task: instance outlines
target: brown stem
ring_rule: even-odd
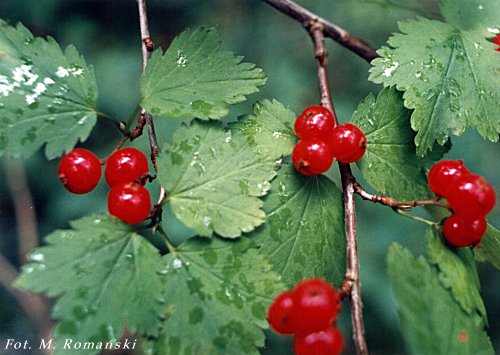
[[[364,40],[354,36],[341,27],[326,20],[320,17],[290,0],[263,0],[283,13],[299,22],[306,28],[313,23],[316,22],[322,25],[324,36],[331,38],[343,46],[349,49],[369,62],[379,56],[374,48],[373,48]]]
[[[353,336],[357,354],[368,354],[364,332],[364,327],[362,311],[361,289],[359,273],[359,262],[357,250],[356,233],[356,217],[354,199],[354,186],[355,180],[348,164],[339,163],[344,196],[345,225],[346,241],[346,249],[347,263],[345,280],[341,288],[341,296],[345,297],[349,296],[351,303],[351,315],[353,327]],[[323,24],[318,21],[314,20],[312,24],[306,25],[313,41],[318,65],[318,80],[322,104],[326,107],[331,110],[335,117],[335,111],[331,95],[328,76],[327,54],[324,44]]]

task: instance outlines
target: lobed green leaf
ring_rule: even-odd
[[[157,271],[160,267],[161,259],[158,251],[145,239],[131,230],[129,226],[109,216],[89,216],[72,223],[72,229],[56,231],[45,238],[48,245],[37,249],[30,255],[31,263],[23,266],[21,275],[16,282],[17,287],[45,294],[50,297],[59,297],[53,309],[53,317],[59,321],[54,331],[57,354],[72,353],[79,351],[63,348],[64,340],[68,338],[75,342],[118,342],[126,327],[129,331],[149,336],[158,336],[160,325],[162,285],[161,278]],[[80,353],[94,353],[98,351],[80,349]]]
[[[415,146],[413,142],[415,135],[410,126],[410,119],[411,111],[404,107],[401,94],[393,88],[385,88],[379,93],[377,98],[370,94],[364,101],[360,103],[353,115],[352,122],[362,129],[367,138],[368,145],[364,157],[356,163],[369,184],[383,194],[402,200],[419,200],[433,197],[428,187],[425,167],[431,164],[431,159],[419,159],[415,153]]]
[[[242,57],[236,57],[230,52],[220,50],[221,41],[218,31],[214,29],[201,28],[194,31],[185,31],[176,38],[163,56],[160,49],[153,53],[145,72],[141,80],[142,106],[155,115],[170,118],[181,118],[220,119],[228,114],[228,106],[245,100],[245,96],[258,91],[257,87],[263,85],[266,81],[265,75],[261,69],[255,68],[254,64],[242,63]]]
[[[96,122],[95,106],[97,97],[97,89],[93,70],[85,62],[73,46],[68,46],[64,53],[53,38],[35,38],[30,31],[20,24],[13,28],[0,19],[0,155],[5,153],[21,157],[28,157],[45,144],[45,153],[48,158],[54,158],[73,148],[79,140],[83,141],[87,138]]]
[[[467,314],[454,299],[451,293],[442,283],[438,271],[431,267],[423,257],[417,259],[406,249],[394,243],[389,249],[388,258],[388,272],[400,319],[402,331],[410,353],[415,354],[432,354],[436,355],[461,354],[494,354],[494,350],[484,329],[484,321],[478,314]]]
[[[497,114],[500,110],[500,75],[498,75],[498,64],[499,53],[495,51],[495,46],[487,40],[479,30],[461,30],[449,24],[433,20],[419,19],[399,23],[400,33],[395,34],[387,40],[390,47],[382,47],[378,52],[381,57],[374,60],[369,79],[376,83],[382,83],[386,86],[396,86],[398,90],[404,91],[404,102],[406,107],[414,110],[411,117],[411,126],[417,133],[415,140],[418,155],[423,156],[434,147],[436,141],[441,145],[447,142],[449,132],[459,136],[468,127],[475,129],[484,137],[492,141],[498,141],[500,129],[500,118]]]
[[[265,198],[264,209],[267,216],[267,223],[255,231],[252,235],[252,240],[261,245],[261,253],[267,256],[272,263],[275,270],[279,272],[287,286],[292,287],[299,281],[307,277],[320,277],[328,280],[337,286],[341,285],[345,272],[345,246],[343,205],[341,193],[332,181],[324,176],[303,177],[292,165],[284,165],[278,172],[278,177],[273,181],[270,194]]]
[[[448,23],[461,30],[468,30],[475,29],[486,32],[488,29],[500,28],[500,2],[496,0],[441,0],[440,3],[441,12]]]
[[[500,269],[500,233],[497,229],[490,225],[489,224],[486,233],[481,240],[481,242],[478,246],[474,248],[474,255],[477,260],[483,262],[489,261],[496,269]]]
[[[168,190],[168,200],[173,212],[179,220],[202,236],[211,237],[214,232],[223,237],[230,238],[237,238],[244,232],[250,232],[265,221],[265,214],[262,208],[263,202],[258,198],[268,193],[270,182],[275,176],[276,159],[271,156],[262,156],[256,153],[243,136],[232,135],[230,131],[224,131],[218,122],[203,122],[195,121],[189,126],[184,126],[177,130],[173,138],[173,143],[162,151],[158,159],[158,175],[160,183]]]
[[[243,238],[236,241],[216,239],[196,238],[183,243],[177,250],[163,257],[163,268],[160,272],[166,278],[164,311],[167,319],[158,339],[149,342],[145,347],[152,354],[258,354],[257,348],[263,346],[265,338],[262,328],[267,328],[266,314],[268,306],[276,294],[284,289],[278,274],[271,270],[271,266],[264,256],[259,254],[256,248],[251,248],[249,239]]]

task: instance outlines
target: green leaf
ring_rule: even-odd
[[[317,176],[305,177],[300,174],[290,165],[284,165],[278,172],[278,176],[272,183],[271,193],[266,197],[264,207],[267,217],[267,223],[252,234],[252,240],[261,245],[261,253],[267,255],[275,270],[281,274],[285,283],[290,287],[303,278],[315,276],[327,279],[337,286],[342,282],[345,272],[345,251],[344,222],[342,195],[333,182],[324,176]]]
[[[95,106],[97,95],[97,88],[92,68],[89,68],[73,46],[68,46],[64,53],[53,38],[36,38],[20,23],[16,28],[8,26],[4,21],[0,20],[0,154],[8,153],[14,156],[28,157],[46,143],[45,153],[48,158],[54,158],[73,148],[79,140],[86,140],[96,122]]]
[[[480,31],[461,31],[448,24],[433,20],[419,19],[399,23],[400,33],[395,34],[387,40],[390,47],[382,47],[378,52],[381,57],[374,60],[369,80],[389,86],[395,85],[399,90],[404,91],[404,101],[407,108],[414,109],[411,119],[412,128],[418,132],[415,138],[418,156],[424,156],[428,150],[432,150],[436,140],[441,146],[446,142],[449,132],[459,136],[468,127],[475,129],[484,137],[497,142],[500,130],[500,118],[498,114],[500,110],[500,75],[497,74],[499,53],[495,51],[495,45],[486,40]]]
[[[500,28],[500,2],[497,0],[441,0],[440,2],[441,12],[447,21],[449,23],[458,29],[465,30],[476,29],[485,31],[489,28]]]
[[[258,91],[257,87],[263,85],[266,80],[265,74],[253,64],[247,63],[241,63],[243,57],[236,57],[230,52],[220,50],[221,40],[217,30],[201,28],[195,31],[185,31],[176,38],[163,56],[159,49],[153,53],[141,82],[142,101],[141,105],[153,114],[169,118],[183,118],[218,119],[228,114],[228,106],[245,100],[245,96]]]
[[[129,226],[109,216],[90,216],[72,223],[72,229],[55,231],[46,238],[47,246],[36,249],[30,256],[32,262],[23,267],[21,276],[16,281],[16,286],[32,291],[46,294],[50,297],[59,297],[53,311],[54,318],[60,321],[55,330],[58,353],[66,353],[63,349],[64,340],[68,338],[83,342],[118,341],[123,333],[125,326],[132,332],[138,332],[145,335],[154,336],[159,334],[161,308],[159,302],[162,290],[161,277],[157,272],[161,267],[161,258],[158,251],[146,240],[132,231]]]
[[[271,270],[271,266],[263,255],[259,255],[257,249],[251,248],[249,239],[244,238],[234,241],[217,239],[195,238],[183,243],[178,249],[163,258],[164,269],[160,271],[166,277],[165,296],[165,310],[167,318],[159,338],[146,345],[150,353],[159,354],[258,354],[257,347],[263,347],[265,338],[262,328],[267,328],[266,311],[274,296],[284,289],[278,274]]]
[[[297,140],[295,133],[293,128],[296,116],[294,112],[285,107],[279,102],[275,100],[271,101],[265,100],[254,105],[254,114],[245,116],[238,122],[230,125],[231,129],[235,135],[244,135],[248,142],[255,150],[263,155],[267,155],[271,154],[277,158],[284,156],[290,155]]]
[[[495,267],[500,270],[500,233],[497,229],[490,225],[489,224],[486,233],[481,240],[481,244],[474,248],[474,252],[475,258],[479,261],[484,262],[488,261]]]
[[[264,157],[256,154],[243,136],[232,136],[231,131],[224,131],[218,122],[202,122],[196,121],[190,126],[182,126],[174,135],[172,144],[163,150],[158,159],[158,175],[160,183],[168,190],[168,200],[174,213],[179,220],[202,236],[212,236],[214,232],[223,237],[232,238],[239,237],[241,233],[250,231],[265,222],[265,214],[262,208],[263,203],[258,197],[266,194],[270,188],[270,182],[275,176],[276,161],[271,157]]]
[[[457,248],[451,249],[442,241],[440,228],[430,228],[426,234],[428,261],[439,269],[439,278],[444,287],[450,289],[454,299],[466,313],[471,314],[479,313],[486,322],[487,319],[485,307],[480,294],[480,284],[472,252],[469,248]]]
[[[393,88],[384,88],[379,94],[377,98],[370,94],[358,107],[353,116],[352,122],[362,129],[366,136],[368,143],[366,153],[357,163],[365,179],[377,190],[381,193],[402,200],[417,200],[429,198],[433,195],[429,190],[424,167],[429,163],[429,159],[419,159],[415,154],[415,146],[413,142],[415,136],[410,127],[410,118],[411,112],[404,107],[401,94]]]
[[[399,313],[402,331],[408,346],[409,352],[413,354],[453,355],[470,354],[493,354],[494,350],[484,329],[484,323],[480,316],[475,314],[466,314],[441,282],[438,272],[429,265],[423,257],[415,259],[408,250],[399,245],[395,244],[390,247],[388,255],[388,272]]]

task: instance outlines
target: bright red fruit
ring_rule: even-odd
[[[61,158],[58,169],[58,177],[67,190],[76,194],[82,194],[90,192],[97,186],[102,174],[101,162],[95,154],[85,149],[80,148],[76,148]]]
[[[437,195],[446,197],[448,189],[453,181],[457,178],[461,176],[470,174],[470,171],[464,166],[463,161],[459,160],[443,160],[434,164],[431,168],[428,175],[428,183],[431,190]]]
[[[294,349],[296,355],[340,355],[344,346],[344,341],[342,335],[338,329],[334,327],[329,327],[321,331],[309,334],[297,335],[294,341]]]
[[[320,140],[302,140],[297,143],[294,148],[292,154],[292,161],[297,170],[304,175],[317,175],[326,172],[331,166],[333,162],[333,156],[329,147],[327,144]]]
[[[340,298],[337,292],[329,283],[324,280],[316,278],[306,279],[298,283],[294,289],[295,308],[295,312],[296,321],[298,326],[297,333],[305,334],[323,330],[331,325],[337,318],[340,308]]]
[[[140,184],[133,182],[129,182],[116,185],[112,187],[108,195],[108,210],[110,214],[129,224],[136,224],[145,220],[149,215],[151,207],[151,198],[148,190]]]
[[[273,302],[268,309],[267,320],[268,318],[269,323],[276,332],[283,334],[292,334],[296,332],[297,326],[294,313],[295,307],[294,294],[290,291],[284,291],[275,298]]]
[[[471,219],[466,216],[464,216],[457,214],[453,214],[445,220],[443,224],[443,234],[448,243],[456,247],[460,247],[473,246],[479,243],[486,231],[487,225],[486,219],[482,217],[475,219]]]
[[[339,161],[343,163],[350,163],[358,161],[364,154],[366,150],[367,141],[363,131],[353,124],[346,123],[333,128],[331,137],[330,145],[333,156]]]
[[[105,176],[107,183],[112,187],[118,184],[123,183],[132,182],[140,178],[148,172],[148,162],[146,156],[139,150],[135,148],[125,148],[118,150],[111,154],[106,163]]]
[[[335,124],[335,120],[333,115],[330,110],[322,106],[309,106],[297,118],[294,125],[294,130],[296,134],[300,139],[307,140],[318,138],[326,141],[328,139]]]
[[[497,35],[493,40],[492,42],[499,46],[496,50],[496,51],[500,51],[500,34],[497,34]]]
[[[447,199],[451,208],[462,215],[466,215],[471,218],[476,217],[483,217],[492,210],[495,204],[496,200],[495,192],[492,186],[481,176],[474,174],[468,174],[457,178],[451,183],[447,193],[446,199]]]

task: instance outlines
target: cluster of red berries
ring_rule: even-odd
[[[123,148],[112,153],[106,161],[105,178],[111,189],[108,195],[108,210],[110,214],[129,224],[136,224],[142,222],[148,217],[151,207],[151,198],[149,192],[143,185],[142,179],[148,174],[148,160],[142,152],[134,148]],[[86,149],[76,148],[61,158],[58,170],[58,177],[65,187],[71,192],[78,194],[83,194],[92,191],[98,184],[102,174],[101,162],[95,154]]]
[[[341,301],[338,293],[327,281],[317,278],[311,278],[299,282],[293,289],[280,293],[269,307],[267,317],[270,325],[278,333],[290,335],[294,334],[294,348],[296,355],[335,355],[341,353],[344,345],[344,341],[341,333],[334,324],[340,311]]]
[[[342,163],[351,163],[360,159],[363,155],[366,149],[367,142],[364,133],[355,125],[347,123],[336,126],[336,123],[332,113],[327,108],[320,106],[309,106],[297,118],[294,125],[294,130],[297,136],[301,139],[295,146],[292,153],[292,161],[297,170],[304,175],[316,175],[326,172],[331,166],[335,158]]]
[[[452,211],[452,215],[444,220],[443,225],[443,234],[448,243],[456,247],[476,246],[479,243],[487,228],[486,215],[494,208],[496,200],[495,192],[492,186],[482,177],[472,173],[466,168],[461,160],[443,160],[433,165],[428,174],[428,181],[430,189],[438,196],[446,199]]]

